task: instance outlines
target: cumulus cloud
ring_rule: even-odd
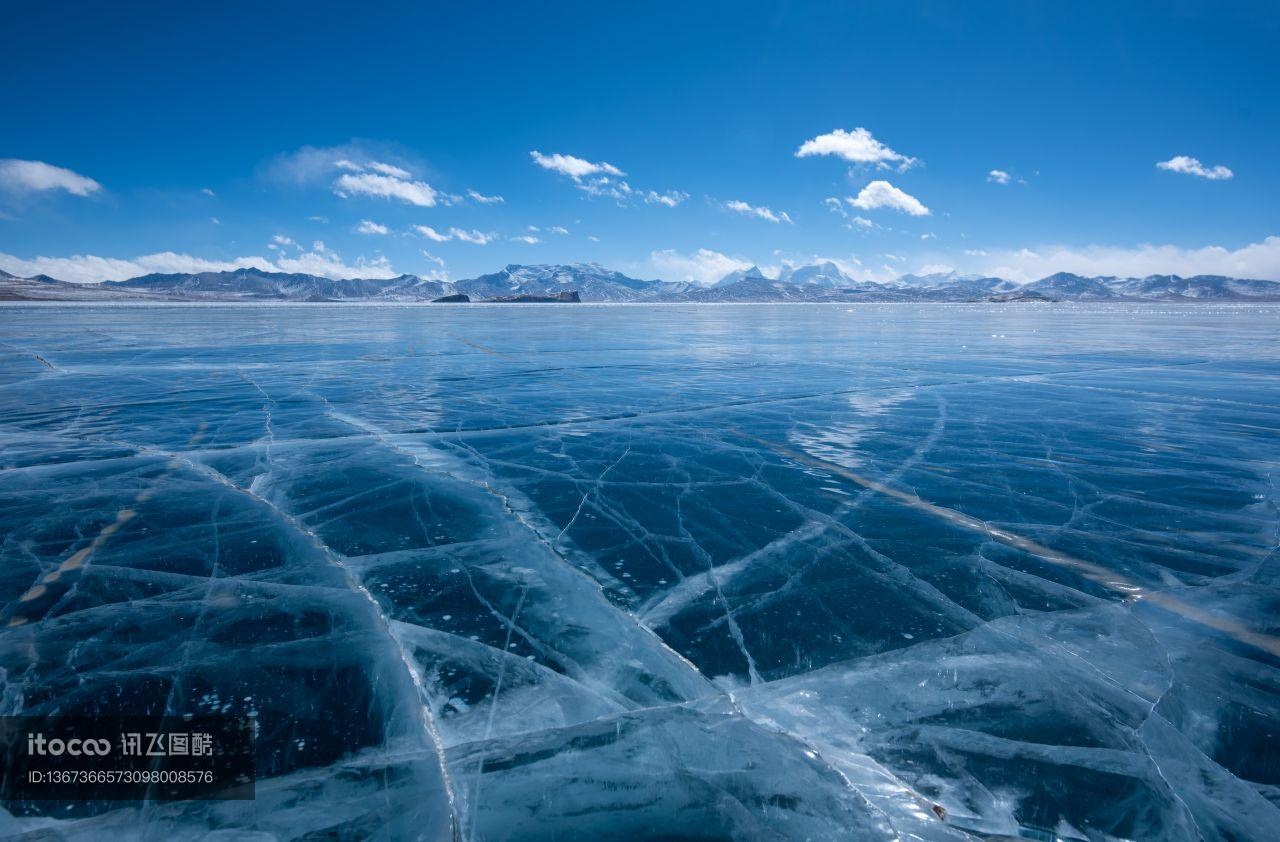
[[[456,228],[449,228],[450,235],[461,241],[479,245],[485,245],[495,239],[496,235],[492,233],[486,233],[475,230],[468,231]]]
[[[86,197],[101,191],[102,187],[97,181],[65,168],[38,161],[15,159],[0,159],[0,190],[16,194],[24,194],[61,190],[77,196]]]
[[[650,190],[643,193],[643,201],[647,204],[659,204],[668,207],[675,207],[684,201],[688,199],[688,194],[680,191],[673,191],[659,192]]]
[[[402,167],[376,160],[370,160],[360,163],[345,159],[340,159],[333,162],[333,166],[339,169],[356,173],[371,171],[396,179],[405,180],[412,178],[412,173]]]
[[[436,242],[445,242],[454,238],[447,232],[441,233],[429,226],[423,225],[418,225],[413,228],[422,236]]]
[[[820,135],[804,142],[795,153],[796,157],[832,155],[858,165],[872,165],[882,169],[895,167],[901,172],[919,163],[918,159],[900,154],[879,141],[865,128],[858,127],[851,131],[837,129],[829,133]]]
[[[547,155],[535,150],[530,152],[532,160],[539,166],[572,178],[576,187],[590,196],[612,199],[622,207],[635,201],[673,208],[688,199],[688,194],[674,190],[662,192],[636,188],[622,178],[627,174],[614,165],[607,162],[593,162],[570,155],[558,153]]]
[[[396,277],[398,273],[393,270],[388,259],[384,255],[374,259],[358,258],[353,265],[344,263],[339,254],[333,250],[326,248],[323,242],[316,240],[311,251],[303,251],[290,256],[279,255],[275,261],[275,271],[316,275],[337,279],[357,277],[364,278],[389,278]]]
[[[356,229],[358,233],[373,235],[387,235],[389,231],[388,227],[370,220],[365,219],[360,222]]]
[[[473,189],[467,189],[467,196],[476,202],[483,204],[505,203],[504,197],[500,195],[487,196]]]
[[[393,178],[404,180],[412,178],[412,173],[403,168],[379,161],[370,161],[367,165],[369,169],[387,176]]]
[[[467,230],[451,227],[443,232],[437,230],[430,226],[418,225],[413,228],[422,236],[435,242],[446,242],[454,240],[480,245],[485,245],[494,240],[497,235],[493,233],[487,233],[476,230]]]
[[[711,285],[733,271],[749,269],[753,263],[704,248],[691,255],[682,254],[672,249],[651,252],[649,261],[662,278],[677,281],[686,281],[703,285]]]
[[[540,238],[530,235],[523,235],[510,238],[513,240],[529,244],[535,244],[540,242]]]
[[[304,146],[292,152],[277,155],[259,173],[269,181],[297,186],[328,184],[334,176],[335,171],[358,172],[370,171],[392,176],[404,172],[403,178],[410,178],[408,166],[387,146],[354,141],[343,145],[327,147]],[[396,159],[398,163],[388,163],[389,159]]]
[[[363,195],[397,200],[423,207],[433,207],[440,203],[440,194],[427,183],[420,181],[411,181],[375,172],[363,172],[359,173],[344,173],[333,183],[333,192],[344,199],[354,195]]]
[[[295,152],[278,156],[265,168],[264,175],[269,181],[296,186],[328,184],[333,193],[343,198],[367,196],[396,200],[423,207],[431,207],[441,204],[451,204],[459,198],[440,192],[425,181],[415,178],[410,165],[404,161],[390,162],[389,149],[360,142],[331,147],[305,146]]]
[[[733,212],[762,219],[775,224],[782,223],[793,224],[791,219],[786,212],[775,212],[765,206],[753,206],[744,201],[736,200],[731,200],[723,203],[724,208]]]
[[[1092,245],[1080,248],[1059,245],[1038,247],[1034,249],[975,251],[980,258],[973,266],[974,271],[1024,282],[1041,278],[1060,271],[1089,276],[1143,277],[1154,274],[1175,274],[1183,276],[1206,274],[1280,281],[1280,236],[1271,236],[1260,242],[1233,249],[1212,245],[1199,248],[1146,244],[1130,247]]]
[[[870,183],[863,188],[856,197],[846,200],[851,206],[868,211],[883,208],[891,209],[914,216],[925,216],[930,214],[930,210],[917,199],[883,180],[877,180]]]
[[[1010,183],[1012,177],[1008,172],[997,169],[993,169],[988,174],[986,181],[1004,185]]]
[[[0,252],[0,269],[24,277],[42,274],[73,283],[90,283],[107,280],[122,280],[154,273],[186,273],[232,271],[243,269],[305,273],[334,278],[391,278],[397,274],[384,256],[370,261],[360,257],[352,264],[344,263],[338,254],[318,242],[311,251],[298,250],[287,257],[282,250],[272,259],[259,256],[239,257],[228,260],[207,259],[183,253],[161,252],[125,259],[80,254],[63,257],[40,256],[27,259]]]
[[[1229,168],[1223,165],[1216,165],[1212,167],[1206,167],[1196,158],[1184,155],[1180,155],[1156,164],[1157,168],[1173,172],[1191,175],[1211,180],[1223,180],[1232,178],[1234,174]]]
[[[547,155],[535,150],[529,153],[535,164],[546,169],[571,177],[575,180],[579,180],[587,176],[600,175],[625,176],[624,172],[617,167],[607,162],[592,162],[570,155],[555,153]]]
[[[862,229],[866,231],[880,227],[870,219],[859,215],[850,215],[845,206],[846,202],[852,205],[856,199],[850,198],[843,200],[833,197],[829,197],[823,200],[824,205],[832,212],[847,220],[843,227],[851,229]]]

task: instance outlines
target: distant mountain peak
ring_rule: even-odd
[[[731,271],[714,284],[712,288],[717,288],[729,286],[740,283],[745,280],[768,280],[757,265],[752,265],[748,269]]]

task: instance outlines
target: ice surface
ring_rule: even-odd
[[[6,306],[0,307],[0,697],[3,714],[237,712],[259,720],[257,801],[4,806],[0,834],[37,838],[810,839],[946,839],[1039,833],[1042,838],[1267,839],[1280,824],[1280,587],[1276,474],[1280,458],[1280,308],[1265,306],[926,305],[522,308]]]

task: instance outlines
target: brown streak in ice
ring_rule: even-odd
[[[119,529],[137,515],[136,510],[131,505],[120,509],[117,513],[115,520],[103,527],[90,543],[67,558],[54,570],[44,575],[39,582],[21,596],[18,602],[32,602],[47,593],[49,584],[57,582],[65,573],[83,568],[97,550],[101,548]],[[166,469],[151,485],[137,493],[133,501],[135,505],[145,502],[154,496],[156,485],[174,472],[181,464],[177,459],[171,459]],[[201,421],[196,430],[185,446],[191,448],[203,438],[207,427],[207,422]],[[23,625],[30,619],[16,614],[6,624],[11,627]]]

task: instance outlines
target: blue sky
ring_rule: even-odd
[[[439,274],[462,279],[512,263],[595,261],[640,276],[707,281],[736,267],[834,259],[856,276],[874,278],[945,267],[1031,279],[1061,269],[1086,273],[1211,272],[1280,279],[1280,77],[1275,56],[1280,17],[1268,3],[595,3],[336,4],[310,3],[36,4],[5,2],[6,44],[0,88],[0,268],[78,280],[251,264],[336,275]]]

